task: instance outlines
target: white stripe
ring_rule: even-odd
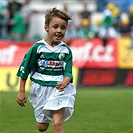
[[[59,52],[68,53],[69,52],[67,48],[67,47],[62,46],[62,44],[65,44],[62,42],[56,46],[54,48],[49,45],[48,43],[43,40],[41,40],[36,43],[43,43],[46,45],[42,45],[38,47],[37,52],[39,53],[44,51],[46,52],[50,52],[61,53]]]
[[[32,74],[32,78],[39,80],[46,81],[63,81],[63,75],[57,76],[47,75],[35,72],[33,76]]]
[[[58,53],[62,52],[65,53],[69,53],[68,49],[66,48],[68,47],[61,46],[60,48],[50,49],[44,45],[42,45],[38,47],[37,51],[38,53],[46,51],[44,52],[51,52]]]
[[[37,43],[44,43],[44,39],[42,39],[36,42]]]

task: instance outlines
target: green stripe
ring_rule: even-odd
[[[43,86],[56,86],[57,85],[57,81],[45,81],[34,79],[31,77],[30,79],[36,83],[37,83]]]
[[[43,69],[40,68],[36,71],[39,73],[47,75],[52,75],[56,76],[63,75],[64,74],[64,70],[61,68],[49,68],[49,66],[47,70],[47,68]],[[46,69],[46,70],[45,71],[45,69]],[[50,69],[52,70],[49,70]],[[59,70],[60,69],[62,70]]]
[[[45,56],[47,60],[52,60],[50,59],[54,60],[53,59],[58,61],[60,59],[58,57],[60,53],[55,53],[51,52],[51,53],[46,52],[42,52],[44,56]]]

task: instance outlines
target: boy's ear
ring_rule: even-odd
[[[50,31],[48,29],[48,27],[45,23],[44,28],[46,32]]]

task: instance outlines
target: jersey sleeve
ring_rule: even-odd
[[[65,64],[64,77],[68,76],[69,77],[73,80],[72,69],[72,53],[70,49],[69,48],[69,53],[66,55],[65,60],[64,59],[66,66]]]
[[[25,55],[21,64],[18,70],[17,75],[18,76],[26,80],[28,77],[29,73],[31,73],[31,72],[35,66],[35,64],[37,61],[37,47],[34,46],[33,45]]]

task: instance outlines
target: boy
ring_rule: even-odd
[[[33,82],[31,87],[30,94],[30,101],[34,109],[34,113],[36,120],[36,124],[39,131],[46,131],[49,125],[49,123],[52,119],[52,126],[54,130],[54,133],[64,133],[63,121],[68,120],[71,116],[73,112],[75,99],[76,90],[72,82],[73,81],[72,70],[72,53],[70,49],[62,40],[65,34],[68,22],[72,18],[68,14],[60,10],[54,8],[46,11],[45,18],[45,24],[44,28],[48,34],[45,40],[43,39],[35,43],[29,50],[25,56],[19,69],[17,74],[20,78],[20,85],[19,92],[17,98],[17,102],[21,107],[25,106],[26,100],[25,86],[27,78],[30,72],[30,78]]]

